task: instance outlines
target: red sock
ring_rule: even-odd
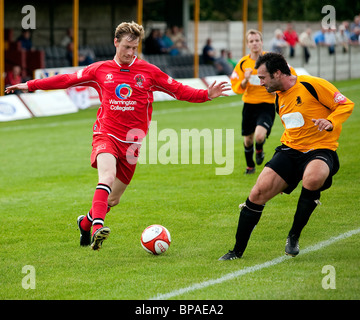
[[[90,209],[90,210],[87,214],[83,219],[80,224],[81,228],[85,231],[90,231],[90,230],[92,226],[93,221],[92,214],[92,209]],[[108,206],[106,214],[107,213],[108,213],[112,207]]]
[[[92,211],[90,208],[90,210],[87,214],[83,219],[80,224],[80,227],[85,231],[90,231],[92,224],[93,221],[92,216]]]
[[[93,220],[92,225],[93,227],[92,234],[100,228],[103,227],[104,221],[106,214],[108,211],[108,197],[111,192],[111,188],[105,184],[101,184],[99,183],[96,188],[93,199],[91,211],[92,218]]]

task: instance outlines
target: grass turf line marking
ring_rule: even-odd
[[[290,256],[284,255],[271,260],[261,264],[259,264],[226,274],[220,278],[214,279],[209,280],[191,285],[187,287],[181,288],[168,293],[160,294],[148,300],[164,300],[168,299],[190,292],[197,290],[203,289],[212,285],[219,284],[232,279],[242,276],[246,274],[253,273],[259,270],[267,268],[281,263],[289,259],[293,259]],[[331,245],[334,243],[360,233],[360,228],[343,233],[337,236],[308,247],[300,251],[300,256],[307,253],[314,252]],[[218,263],[224,263],[223,261]]]

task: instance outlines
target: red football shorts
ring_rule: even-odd
[[[91,166],[97,169],[97,156],[101,153],[109,153],[115,156],[117,160],[117,168],[116,177],[125,184],[129,184],[134,174],[139,154],[139,150],[141,145],[121,142],[110,136],[105,134],[106,135],[94,135],[92,145],[93,149],[91,155]]]

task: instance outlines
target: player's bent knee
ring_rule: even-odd
[[[319,176],[313,175],[309,175],[303,178],[303,187],[309,190],[315,191],[313,190],[319,190],[324,184],[328,176],[329,175],[317,175]]]
[[[119,204],[120,200],[121,199],[110,199],[109,197],[108,201],[108,205],[111,207],[113,207]]]

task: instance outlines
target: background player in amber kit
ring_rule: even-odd
[[[246,163],[247,167],[245,173],[250,174],[255,173],[254,150],[254,141],[255,139],[256,159],[258,165],[262,164],[264,157],[263,146],[266,138],[270,135],[275,116],[274,101],[274,95],[266,91],[260,84],[255,67],[255,63],[257,59],[263,53],[263,44],[262,35],[258,30],[250,29],[246,35],[247,43],[250,53],[239,60],[231,76],[231,82],[233,91],[242,95],[242,99],[244,103],[242,114],[242,134],[244,137],[244,147]]]
[[[302,190],[298,202],[292,226],[288,235],[285,248],[285,253],[295,257],[299,252],[299,240],[300,234],[319,202],[321,192],[331,187],[332,179],[339,169],[339,161],[336,151],[343,122],[349,117],[354,107],[354,103],[341,94],[338,89],[326,80],[310,76],[298,76],[292,75],[287,63],[282,55],[275,53],[266,53],[257,60],[255,67],[258,71],[258,75],[261,84],[269,92],[276,92],[275,106],[284,126],[285,130],[281,138],[282,145],[276,148],[276,152],[260,174],[245,203],[241,205],[241,209],[234,248],[218,260],[232,260],[241,257],[246,247],[252,231],[260,218],[266,202],[281,192],[290,194],[297,186],[302,179]]]
[[[100,249],[104,240],[108,238],[110,229],[104,225],[105,217],[110,208],[118,204],[123,193],[133,177],[138,157],[138,151],[150,125],[152,112],[153,91],[164,91],[179,100],[201,103],[226,94],[226,82],[214,83],[206,90],[195,89],[174,80],[155,66],[137,58],[136,53],[139,43],[144,35],[143,27],[133,22],[129,23],[123,22],[116,28],[114,42],[116,53],[113,60],[97,62],[75,73],[59,75],[44,79],[33,80],[20,84],[8,87],[5,92],[9,93],[15,90],[32,91],[39,89],[47,90],[52,89],[64,89],[75,85],[92,86],[97,90],[101,103],[93,129],[93,138],[91,160],[92,166],[98,170],[98,184],[95,191],[91,208],[86,216],[82,215],[78,218],[78,224],[80,231],[80,245],[87,246],[91,244],[91,248],[95,250]]]

